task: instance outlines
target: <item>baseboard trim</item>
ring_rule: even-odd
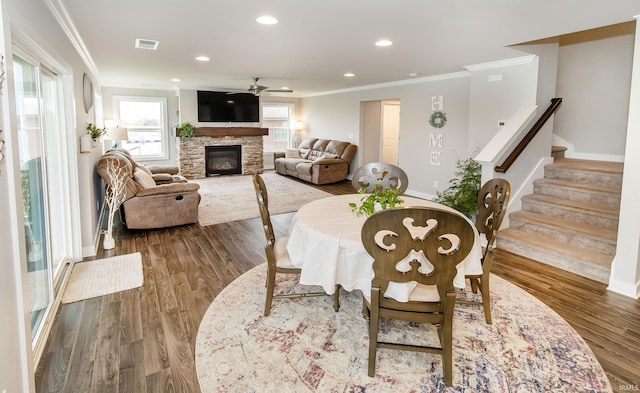
[[[91,257],[96,255],[99,248],[99,243],[101,236],[102,227],[102,223],[104,218],[105,210],[104,203],[100,211],[99,217],[97,222],[97,226],[96,230],[94,234],[93,244],[90,246],[83,247],[82,254],[83,254],[83,258],[87,257]]]
[[[614,292],[636,299],[640,299],[640,282],[637,282],[635,285],[630,283],[624,282],[611,278],[608,285],[607,289]]]

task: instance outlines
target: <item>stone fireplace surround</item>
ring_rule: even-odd
[[[177,161],[182,175],[188,179],[206,178],[205,157],[205,146],[242,145],[242,174],[254,174],[263,172],[263,136],[269,132],[267,128],[231,127],[226,128],[201,127],[194,129],[196,136],[187,138],[176,137]]]

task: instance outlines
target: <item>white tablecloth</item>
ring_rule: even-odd
[[[307,285],[320,285],[329,295],[334,293],[336,284],[340,284],[347,291],[358,289],[368,297],[374,272],[372,267],[373,259],[366,251],[361,241],[361,229],[367,217],[363,216],[358,217],[349,206],[350,202],[360,203],[363,194],[348,194],[318,199],[305,205],[294,215],[289,231],[289,238],[287,249],[293,265],[302,269],[300,283]],[[464,274],[482,274],[481,258],[482,250],[478,234],[476,230],[476,237],[473,248],[467,258],[457,266],[458,272],[453,282],[456,287],[465,288]],[[457,211],[431,201],[411,197],[403,196],[405,202],[402,206],[435,206],[456,212]]]

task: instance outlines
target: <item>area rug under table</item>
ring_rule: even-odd
[[[452,388],[445,388],[440,355],[383,349],[378,349],[376,375],[373,379],[367,376],[368,352],[367,324],[361,313],[362,305],[360,292],[341,293],[341,310],[333,312],[331,296],[275,300],[270,316],[263,317],[266,263],[247,272],[224,289],[212,303],[202,320],[196,341],[196,364],[199,383],[203,392],[501,392],[611,392],[610,384],[602,368],[585,342],[560,316],[526,292],[496,276],[492,276],[493,325],[486,325],[480,306],[455,305],[453,347],[454,367]],[[435,330],[429,325],[386,321],[381,324],[380,339],[436,344]],[[291,291],[296,280],[280,275],[276,291]]]
[[[198,220],[200,225],[204,226],[259,217],[260,213],[256,199],[252,178],[250,175],[235,175],[233,176],[223,176],[192,180],[200,185],[199,192],[202,198],[199,205]],[[269,208],[270,214],[278,214],[296,211],[305,204],[314,200],[330,196],[331,194],[274,172],[270,171],[262,174],[269,196]]]

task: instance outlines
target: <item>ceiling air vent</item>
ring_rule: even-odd
[[[144,49],[156,50],[158,46],[159,42],[159,41],[155,40],[145,39],[141,39],[137,38],[135,43],[135,47],[137,48]]]

